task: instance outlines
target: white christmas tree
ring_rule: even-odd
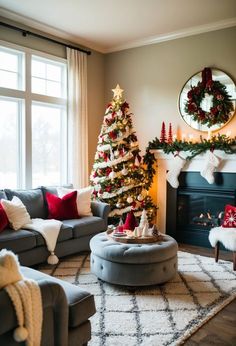
[[[128,103],[122,99],[123,90],[118,85],[112,90],[114,94],[112,101],[108,105],[105,114],[100,134],[98,140],[97,151],[95,155],[95,160],[90,178],[90,182],[94,189],[93,194],[95,199],[109,203],[111,207],[110,218],[119,219],[122,215],[125,219],[125,214],[133,209],[135,216],[140,216],[143,208],[147,210],[148,217],[152,219],[156,212],[156,208],[147,192],[149,185],[148,173],[142,166],[138,140],[132,125],[132,113],[130,112]]]
[[[139,225],[139,228],[142,229],[146,226],[146,223],[148,226],[148,219],[147,214],[145,209],[143,209]]]

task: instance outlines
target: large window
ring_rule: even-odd
[[[67,183],[68,172],[67,147],[67,105],[66,66],[65,60],[53,57],[27,49],[13,48],[0,43],[0,155],[1,159],[0,172],[0,188],[24,188],[36,187],[40,185],[58,185]]]

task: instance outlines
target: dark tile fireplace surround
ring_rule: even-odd
[[[211,247],[208,238],[209,230],[213,227],[220,225],[223,215],[224,208],[226,204],[236,205],[236,173],[215,173],[215,183],[211,185],[203,178],[201,176],[199,172],[182,172],[179,177],[179,188],[177,189],[172,188],[168,183],[167,186],[167,205],[166,226],[167,234],[171,235],[179,242],[198,246]]]

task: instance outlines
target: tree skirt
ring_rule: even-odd
[[[156,346],[179,345],[191,335],[226,305],[236,297],[236,272],[232,272],[232,263],[220,260],[218,264],[211,258],[178,251],[179,272],[174,279],[162,285],[151,286],[143,288],[128,288],[109,284],[97,279],[90,271],[89,254],[68,257],[52,268],[47,265],[40,266],[40,270],[49,274],[77,285],[94,294],[97,312],[91,319],[92,329],[92,338],[88,345],[93,346]]]

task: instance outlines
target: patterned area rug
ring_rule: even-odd
[[[183,252],[178,252],[179,271],[175,278],[166,284],[141,288],[129,288],[112,285],[97,279],[90,271],[89,254],[68,257],[52,268],[47,265],[40,266],[39,270],[77,285],[94,294],[97,312],[91,319],[92,327],[92,339],[88,346],[167,346],[179,345],[226,305],[236,297],[236,272],[232,272],[232,263],[224,261],[215,262],[213,258],[205,257]]]

